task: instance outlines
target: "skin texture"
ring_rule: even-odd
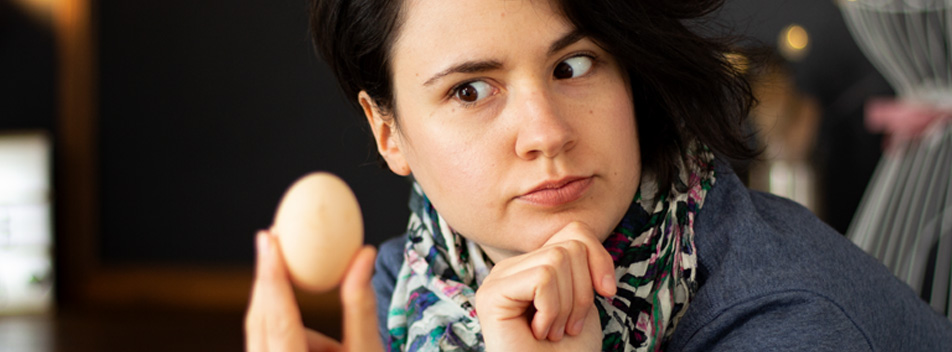
[[[601,243],[625,214],[639,185],[641,168],[634,109],[626,76],[613,57],[588,38],[572,35],[576,31],[545,1],[492,0],[472,2],[436,0],[407,0],[404,4],[404,22],[392,49],[395,115],[381,114],[365,91],[358,98],[376,139],[378,149],[394,173],[414,176],[445,220],[459,233],[480,245],[496,264],[476,293],[476,308],[488,351],[595,351],[601,348],[601,332],[593,302],[594,294],[609,296],[616,292],[613,264]],[[345,317],[343,345],[302,327],[282,259],[259,250],[259,268],[246,322],[246,336],[250,351],[268,351],[263,346],[281,346],[283,350],[327,350],[378,351],[380,345],[347,347],[354,339],[377,340],[375,311],[367,307],[368,300],[350,299],[347,294],[373,299],[369,281],[370,254],[361,250],[345,276],[341,291]]]

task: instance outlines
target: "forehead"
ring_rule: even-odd
[[[515,51],[545,53],[552,41],[571,31],[572,27],[550,0],[477,0],[473,1],[451,0],[405,0],[403,7],[403,23],[392,48],[392,63],[398,70],[407,64],[415,66],[438,66],[442,63],[471,59],[482,59],[491,58],[504,60]]]

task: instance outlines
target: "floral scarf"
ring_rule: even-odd
[[[683,167],[678,181],[682,187],[671,187],[671,191],[654,199],[645,199],[641,196],[656,194],[657,185],[649,175],[643,175],[641,186],[625,216],[603,243],[614,262],[618,291],[614,297],[595,296],[603,334],[602,351],[658,351],[671,335],[697,289],[695,278],[697,262],[694,241],[694,220],[703,203],[706,193],[714,185],[713,155],[704,148],[689,157],[690,167]],[[414,184],[410,202],[412,213],[409,222],[404,262],[398,274],[387,321],[389,333],[388,350],[396,351],[483,351],[484,343],[473,300],[478,286],[490,271],[492,263],[477,244],[466,239],[448,226],[429,201],[418,184]]]

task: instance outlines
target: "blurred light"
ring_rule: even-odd
[[[48,142],[46,136],[42,134],[0,134],[0,205],[22,204],[28,202],[40,202],[48,200],[46,193],[49,187],[50,174],[47,165],[50,151],[47,146]]]
[[[30,9],[38,11],[51,11],[51,8],[56,5],[59,1],[57,0],[13,0],[16,2]]]
[[[53,246],[50,166],[51,145],[48,134],[41,132],[20,132],[16,133],[0,133],[0,314],[36,313],[49,311],[52,304],[53,268],[51,256]]]
[[[808,35],[806,31],[801,26],[797,25],[791,25],[786,32],[786,38],[789,45],[793,48],[799,50],[806,48],[809,41]]]
[[[778,40],[778,48],[781,54],[789,61],[798,61],[807,55],[809,44],[809,35],[805,28],[796,24],[791,24],[783,29],[780,34]]]
[[[13,0],[13,2],[19,5],[27,13],[38,20],[44,21],[48,21],[51,19],[53,11],[53,7],[60,3],[60,0]]]

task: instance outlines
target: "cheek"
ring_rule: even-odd
[[[638,155],[638,133],[634,106],[625,86],[615,85],[613,89],[607,90],[600,95],[602,99],[593,100],[590,110],[595,112],[592,118],[604,121],[595,133],[605,149],[619,151],[615,154],[624,154],[626,158],[631,158],[633,153]],[[608,143],[610,146],[603,145]]]
[[[447,188],[443,191],[454,194],[452,198],[460,205],[465,207],[464,212],[480,212],[492,209],[497,205],[494,191],[498,190],[497,184],[502,178],[498,168],[494,166],[498,164],[498,157],[493,146],[481,143],[461,143],[457,141],[453,152],[443,155],[443,163],[449,168],[443,171],[441,177]]]
[[[605,122],[598,124],[598,128],[591,133],[596,137],[596,154],[605,155],[606,171],[617,197],[612,196],[612,203],[621,206],[628,204],[640,184],[641,168],[641,157],[635,111],[631,98],[624,86],[618,85],[601,95],[606,98],[598,100],[599,107],[594,118],[599,119]]]
[[[447,199],[470,199],[476,201],[486,196],[492,188],[488,181],[496,179],[493,173],[498,163],[493,154],[498,152],[490,142],[491,138],[475,136],[469,131],[438,123],[428,125],[420,124],[414,125],[411,135],[407,136],[407,160],[413,174],[421,184],[426,185],[428,194],[434,193],[430,196]]]

